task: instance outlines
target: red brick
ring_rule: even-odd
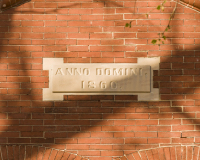
[[[166,108],[162,108],[161,107],[160,112],[182,112],[182,108],[180,107],[169,107],[171,108],[168,107]],[[179,106],[179,105],[178,104],[178,106]]]
[[[66,50],[70,51],[74,51],[76,52],[79,51],[88,51],[88,46],[69,46],[67,47],[68,49]]]
[[[31,65],[29,64],[23,65],[25,64],[9,64],[8,67],[8,69],[13,70],[11,69],[20,70],[24,70],[31,69]]]
[[[171,52],[169,51],[149,51],[148,54],[150,56],[170,56],[171,54]]]
[[[184,75],[199,75],[200,71],[199,73],[199,70],[194,70],[186,69],[188,70],[184,70]]]
[[[91,23],[88,21],[69,21],[68,24],[68,26],[74,26],[72,27],[77,26],[77,27],[80,26],[88,26],[86,27],[91,26]]]
[[[184,33],[184,38],[199,38],[199,35],[194,33]]]
[[[110,26],[108,27],[113,26],[114,26],[114,22],[112,21],[93,21],[92,26],[98,27],[101,26],[105,26],[103,27],[108,26],[106,27]],[[124,26],[124,25],[123,24],[123,26]]]
[[[79,52],[78,55],[80,57],[101,57],[101,52]]]
[[[112,34],[110,33],[91,33],[90,36],[91,39],[96,38],[94,39],[105,38],[112,38]]]
[[[103,15],[81,15],[81,20],[103,20],[104,19]]]
[[[149,126],[148,129],[148,131],[171,131],[171,127],[167,126]]]
[[[69,9],[69,14],[91,14],[92,9],[84,9],[78,8],[80,9]]]
[[[34,8],[57,8],[57,3],[36,3],[38,2],[34,3]]]
[[[30,78],[28,77],[7,77],[7,82],[30,82]]]
[[[19,83],[10,83],[4,82],[6,83],[0,83],[0,88],[19,88]]]
[[[101,45],[123,45],[124,44],[124,40],[122,39],[116,40],[118,39],[114,40],[101,40]]]
[[[138,125],[157,125],[158,124],[158,120],[137,120],[135,124]]]
[[[55,57],[77,57],[78,55],[78,53],[72,52],[55,52]]]
[[[101,156],[123,156],[123,151],[101,151]]]
[[[25,45],[27,46],[20,46],[20,51],[24,51],[22,52],[29,51],[42,51],[42,46],[29,46]]]
[[[56,20],[56,15],[31,15],[33,16],[33,20]]]
[[[77,43],[79,45],[99,45],[100,44],[100,40],[78,40]]]
[[[31,143],[53,143],[54,141],[54,139],[52,138],[31,138]]]
[[[166,114],[150,114],[150,119],[162,119],[171,118],[172,120],[172,114],[168,114],[164,113]]]
[[[66,46],[58,46],[60,47],[56,46],[43,46],[43,51],[66,51],[67,50]],[[38,51],[40,50],[35,50]]]
[[[135,58],[115,58],[115,62],[118,63],[137,63],[137,59]]]
[[[14,45],[31,45],[31,40],[21,40],[17,39],[19,40],[9,40],[9,44]]]
[[[127,102],[126,104],[125,102],[125,107],[137,107],[135,106],[140,107],[146,107],[149,105],[145,102]],[[123,102],[120,106],[119,104],[119,107],[122,107]],[[123,106],[124,106],[124,105],[123,104]]]
[[[183,83],[181,82],[161,82],[160,85],[161,88],[165,88],[165,87],[169,88],[170,86],[170,88],[179,87],[183,87]],[[185,83],[185,85],[188,84],[188,85],[191,83]],[[170,96],[170,95],[169,94],[169,96]]]
[[[65,21],[57,21],[56,23],[53,21],[45,21],[45,26],[52,26],[50,27],[57,26],[68,26],[67,22]]]
[[[48,39],[59,38],[66,38],[66,35],[61,33],[45,33],[44,35],[44,39]]]
[[[193,56],[194,55],[194,51],[172,51],[172,55],[177,56]]]
[[[80,32],[88,32],[92,33],[93,32],[102,32],[102,27],[81,27],[80,30]]]
[[[114,62],[114,58],[91,58],[91,62],[94,63],[113,63]]]
[[[126,52],[125,55],[127,57],[146,57],[147,55],[147,53],[145,52]]]
[[[176,63],[181,62],[179,63],[183,62],[183,58],[181,57],[172,57],[174,58],[168,57],[161,57],[161,62],[166,62],[164,63],[169,62],[174,62]]]
[[[155,81],[170,81],[170,77],[164,76],[154,76],[153,79]]]
[[[89,63],[90,62],[90,58],[66,58],[68,59],[64,59],[64,63],[68,63],[66,62],[71,63]]]
[[[112,51],[112,46],[90,46],[90,51],[93,51],[91,52],[96,51]]]
[[[13,34],[9,33],[1,33],[0,38],[20,38],[20,37],[19,33],[11,33]]]
[[[172,63],[172,69],[194,69],[194,64],[192,63]]]
[[[106,32],[123,32],[124,31],[124,27],[111,27],[107,26],[109,27],[103,27],[103,31]]]
[[[20,58],[20,63],[24,64],[29,63],[42,63],[42,58]]]
[[[87,33],[69,33],[68,36],[68,38],[89,38],[89,34]]]
[[[148,138],[148,143],[170,143],[170,138]]]
[[[17,51],[15,52],[19,51],[19,48],[21,47],[17,46],[2,46],[1,49],[1,51]]]
[[[21,137],[43,137],[43,132],[21,132]]]
[[[7,82],[6,77],[0,77],[0,81],[2,82],[6,82],[6,80]]]
[[[33,22],[35,21],[22,21],[22,26],[44,26],[44,22],[37,21]]]
[[[172,76],[171,79],[173,81],[193,81],[193,77],[191,76]]]
[[[18,71],[7,70],[5,71],[1,71],[0,74],[2,76],[17,76],[18,75]]]
[[[126,118],[129,119],[148,119],[149,117],[149,115],[147,114],[141,114],[135,113],[137,114],[131,113],[133,114],[126,114]]]
[[[161,99],[164,100],[175,100],[184,99],[183,96],[184,95],[161,95]]]
[[[158,113],[159,112],[158,108],[147,108],[141,107],[143,108],[139,107],[137,109],[136,107],[136,112],[141,113]]]
[[[32,30],[34,33],[46,33],[46,32],[55,32],[55,29],[51,27],[36,27],[36,28],[32,28]],[[41,15],[39,15],[39,17],[41,18]],[[34,16],[34,15],[33,15]],[[38,15],[37,16],[38,16]]]
[[[124,53],[122,52],[102,52],[102,57],[124,57]]]
[[[160,120],[160,124],[162,125],[166,125],[171,124],[177,125],[181,124],[181,121],[179,119],[176,119],[172,120]]]
[[[135,46],[113,46],[113,51],[135,51]]]

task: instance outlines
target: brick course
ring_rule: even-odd
[[[198,160],[199,158],[199,146],[174,146],[170,147],[163,147],[150,149],[146,150],[142,150],[128,154],[122,157],[114,159],[115,160],[145,160],[150,159],[159,160],[163,159],[164,160],[173,160],[177,159],[182,160],[187,159],[194,160]]]
[[[63,150],[53,149],[45,147],[32,145],[34,146],[26,145],[28,146],[24,145],[1,145],[0,147],[0,151],[1,159],[4,160],[10,159],[17,160],[22,160],[22,159],[26,160],[30,159],[45,160],[51,159],[54,160],[65,160],[63,159],[70,160],[88,160],[88,158],[84,158],[75,154],[67,152],[66,152]]]

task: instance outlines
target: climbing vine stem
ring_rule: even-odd
[[[176,1],[175,1],[176,3],[174,8],[171,14],[167,25],[163,32],[159,33],[158,32],[159,37],[158,39],[154,39],[150,42],[153,44],[159,44],[157,45],[163,44],[167,37],[165,35],[165,31],[166,33],[169,29],[170,31],[170,23],[173,18],[174,18],[175,12],[176,11],[178,2]],[[162,3],[155,8],[151,9],[148,13],[145,14],[145,17],[148,18],[150,13],[154,10],[156,9],[159,10],[164,11],[165,6],[164,8],[164,6],[167,0],[164,0]],[[131,23],[134,21],[130,21],[129,23],[126,23],[125,27],[130,27],[130,28],[132,27]],[[144,16],[143,14],[136,19],[138,19],[142,17],[143,16]]]

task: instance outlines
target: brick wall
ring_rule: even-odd
[[[17,144],[40,145],[51,148],[64,149],[69,152],[93,159],[109,160],[138,150],[165,146],[182,145],[199,145],[200,141],[200,68],[200,16],[199,12],[178,4],[175,16],[171,23],[171,29],[166,34],[167,39],[164,45],[152,45],[151,40],[158,37],[158,33],[163,31],[167,25],[169,16],[175,6],[175,2],[167,1],[165,11],[153,10],[148,19],[141,15],[154,8],[163,1],[159,1],[103,0],[98,1],[92,0],[73,0],[69,1],[55,0],[34,0],[14,9],[9,10],[0,14],[0,123],[0,144]],[[161,57],[160,71],[154,71],[154,87],[160,89],[160,101],[138,102],[136,95],[120,96],[121,95],[97,96],[93,95],[71,96],[67,95],[63,97],[63,101],[42,101],[42,89],[48,87],[49,83],[48,72],[42,69],[43,57],[54,58],[64,58],[64,63],[137,63],[137,57]],[[125,23],[132,21],[132,28],[125,28]]]

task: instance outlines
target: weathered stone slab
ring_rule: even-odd
[[[53,79],[52,88],[54,93],[142,93],[146,93],[150,92],[150,78],[151,74],[149,65],[125,64],[107,64],[103,63],[93,64],[83,64],[71,63],[69,64],[55,65],[53,68]]]
[[[152,58],[138,58],[138,63],[83,63],[85,64],[77,63],[63,63],[63,58],[43,58],[43,70],[49,70],[49,88],[43,88],[43,100],[63,100],[63,95],[138,95],[138,101],[155,101],[159,100],[159,88],[153,88],[153,70],[159,70],[160,57],[154,57]]]

